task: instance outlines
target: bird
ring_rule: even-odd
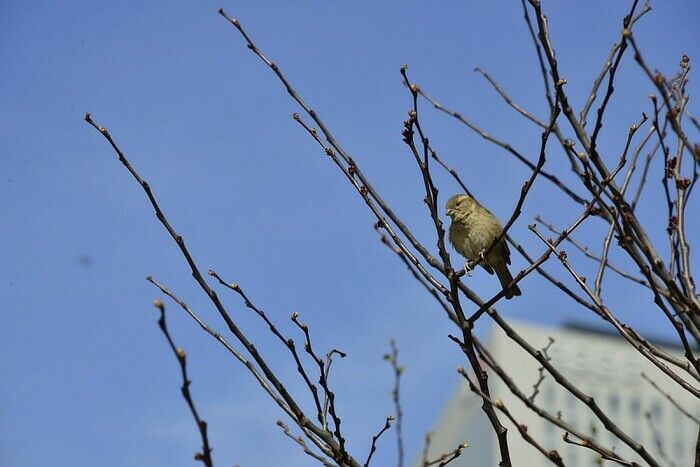
[[[449,240],[457,252],[467,260],[465,267],[466,271],[469,262],[480,256],[502,232],[502,226],[495,216],[470,196],[465,194],[457,194],[448,199],[446,206],[446,213],[451,219],[449,230]],[[490,275],[496,274],[504,290],[506,300],[523,294],[517,284],[507,288],[513,279],[507,265],[511,264],[509,247],[503,237],[498,242],[484,258],[480,264]]]

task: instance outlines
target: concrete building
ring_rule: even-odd
[[[596,402],[623,431],[642,444],[663,465],[682,467],[693,465],[699,426],[696,420],[700,417],[700,401],[673,382],[619,336],[574,326],[556,328],[519,322],[510,324],[535,348],[546,348],[550,338],[555,339],[547,351],[553,365],[582,390],[595,398]],[[432,459],[466,441],[470,445],[457,460],[450,463],[450,467],[467,466],[478,467],[497,466],[500,459],[496,437],[481,408],[481,400],[463,383],[446,406],[435,427],[429,458]],[[564,443],[562,439],[564,432],[528,409],[500,380],[497,375],[490,373],[489,381],[493,399],[501,399],[518,422],[527,425],[529,433],[547,449],[557,449],[568,467],[618,465],[608,461],[601,462],[600,456],[588,449]],[[554,414],[560,412],[563,419],[627,460],[646,465],[640,457],[606,430],[588,407],[560,386],[546,373],[534,402]],[[511,376],[522,391],[529,397],[539,376],[539,363],[525,353],[495,325],[488,340],[488,347],[494,358]],[[507,428],[512,461],[515,467],[533,467],[554,465],[522,438],[515,427],[499,412],[499,417]],[[642,372],[655,382],[695,419],[685,415],[643,377]],[[684,359],[682,349],[669,346],[660,346],[664,351]]]

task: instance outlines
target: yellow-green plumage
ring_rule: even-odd
[[[497,218],[468,195],[461,194],[452,196],[446,204],[446,213],[452,220],[449,230],[449,240],[457,252],[468,260],[473,260],[495,240],[501,232],[502,228]],[[506,242],[503,237],[480,264],[491,274],[495,272],[504,290],[513,278],[506,265],[510,264],[510,253]],[[521,289],[516,285],[505,291],[506,299],[521,295]]]

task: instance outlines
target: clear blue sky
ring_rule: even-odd
[[[239,18],[264,51],[280,65],[310,104],[321,114],[381,192],[426,244],[434,246],[433,231],[421,201],[423,185],[399,134],[411,100],[400,82],[399,67],[407,62],[411,77],[429,92],[497,136],[505,138],[534,159],[539,143],[539,130],[510,110],[472,69],[477,65],[491,72],[520,104],[546,117],[539,73],[519,2],[228,2],[196,1],[147,2],[143,1],[1,2],[0,7],[0,158],[0,200],[3,216],[0,257],[0,464],[7,466],[188,466],[200,442],[180,392],[177,365],[158,330],[151,301],[161,295],[143,279],[150,273],[173,289],[208,321],[223,329],[141,192],[101,137],[81,119],[87,110],[112,133],[135,166],[151,184],[164,209],[205,271],[209,266],[240,285],[289,335],[300,337],[287,318],[295,310],[311,326],[317,348],[339,347],[350,355],[334,367],[332,377],[351,450],[363,454],[386,415],[392,414],[390,370],[382,359],[390,336],[397,340],[406,369],[403,388],[407,455],[413,458],[445,399],[458,384],[454,369],[465,361],[446,335],[453,330],[432,300],[377,240],[372,217],[341,175],[290,117],[297,110],[275,78],[243,45],[239,35],[215,12],[220,6]],[[301,466],[312,462],[274,426],[280,414],[246,372],[174,306],[169,305],[172,334],[188,353],[194,393],[203,417],[209,421],[215,459],[220,465]],[[575,104],[580,106],[618,33],[629,2],[545,2],[563,74]],[[509,215],[528,170],[457,123],[425,107],[424,123],[435,146],[484,202],[503,219]],[[659,1],[635,30],[648,62],[671,74],[683,53],[700,59],[700,4],[689,1]],[[648,106],[649,83],[627,54],[600,146],[609,161],[617,158],[628,128]],[[504,315],[546,323],[596,320],[532,275],[522,283],[523,298],[501,305]],[[539,213],[562,227],[579,212],[543,180],[538,181],[523,216],[510,232],[537,254],[543,249],[525,226]],[[220,291],[233,315],[293,389],[301,391],[291,359],[236,297]],[[621,318],[653,336],[672,334],[645,313],[652,300],[642,292],[619,294],[611,281],[606,296]],[[478,270],[467,281],[484,297],[497,291],[496,279]],[[393,464],[393,434],[381,439],[376,465]],[[552,146],[548,169],[564,171],[563,155]],[[458,191],[448,177],[437,175],[444,196]],[[582,232],[600,235],[603,227],[594,221]],[[650,199],[639,208],[652,212],[660,206]],[[482,336],[491,325],[484,316],[477,329]],[[591,275],[591,264],[578,259],[579,270]],[[514,254],[514,271],[525,264]],[[691,80],[689,92],[697,96],[698,86]],[[563,275],[557,263],[549,269]]]

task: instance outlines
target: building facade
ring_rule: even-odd
[[[582,391],[591,396],[606,414],[629,436],[640,443],[663,465],[682,467],[693,465],[700,418],[700,401],[673,382],[620,337],[573,326],[556,328],[518,322],[510,325],[535,348],[546,348],[552,364]],[[471,391],[466,383],[462,383],[446,406],[435,427],[429,459],[454,449],[459,443],[466,442],[471,446],[449,466],[497,466],[500,458],[495,435],[481,408],[482,400]],[[598,454],[588,449],[562,442],[564,431],[540,417],[525,406],[495,374],[489,373],[489,381],[493,399],[501,399],[519,423],[527,425],[529,434],[547,449],[557,449],[568,467],[577,467],[618,464],[602,460]],[[629,461],[647,465],[633,450],[609,433],[588,407],[555,382],[546,370],[534,402],[554,414],[560,413],[565,421]],[[530,397],[534,391],[533,387],[540,377],[539,363],[523,351],[495,325],[489,338],[488,347],[495,361],[506,370],[523,393]],[[499,417],[506,428],[514,467],[534,467],[554,465],[523,439],[516,428],[500,413]],[[682,349],[661,345],[663,351],[684,359]],[[661,391],[670,395],[688,414],[678,409]],[[657,390],[646,378],[659,385]]]

